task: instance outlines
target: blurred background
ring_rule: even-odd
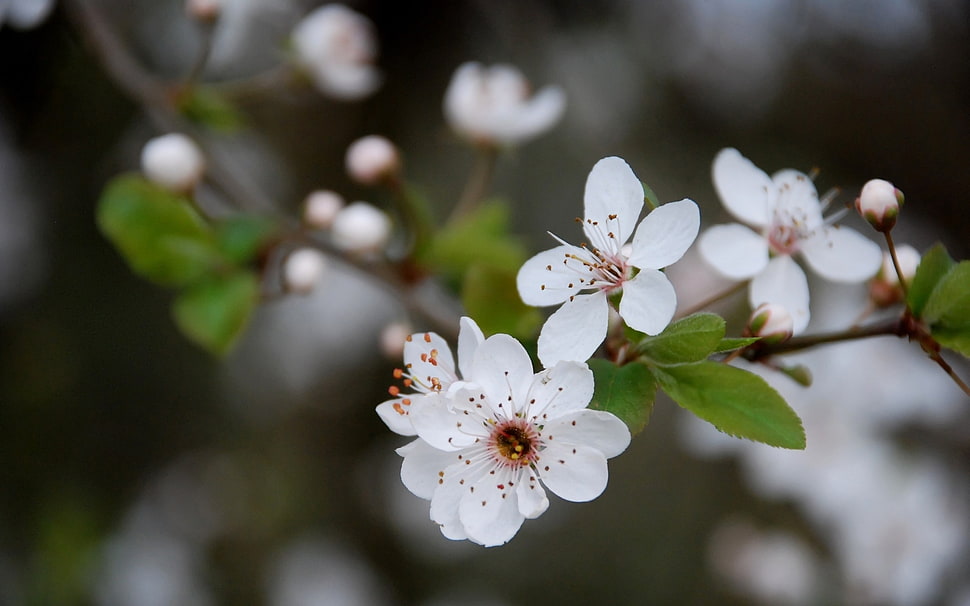
[[[77,6],[89,5],[124,43],[128,55],[163,80],[187,73],[202,43],[180,0],[64,0],[32,28],[8,20],[0,31],[0,604],[233,605],[816,604],[970,604],[970,401],[941,372],[907,343],[879,340],[801,354],[818,380],[809,391],[778,381],[807,426],[809,449],[796,453],[722,438],[661,397],[647,429],[610,466],[611,482],[603,496],[588,505],[555,501],[545,515],[527,523],[509,545],[491,549],[445,540],[428,519],[428,505],[400,485],[398,447],[408,441],[389,432],[374,413],[401,362],[380,354],[379,337],[387,323],[411,321],[395,297],[347,268],[334,266],[311,295],[263,305],[237,349],[217,361],[179,336],[170,318],[171,294],[134,276],[94,225],[94,207],[105,181],[137,166],[141,145],[160,132],[103,67]],[[307,192],[322,187],[385,206],[386,194],[356,185],[343,173],[345,148],[360,135],[382,134],[400,146],[406,174],[444,215],[455,204],[474,165],[474,152],[449,130],[442,114],[442,96],[455,69],[466,60],[517,65],[537,88],[556,83],[567,93],[566,115],[550,133],[500,156],[491,190],[511,202],[514,229],[533,252],[549,247],[548,230],[574,241],[586,174],[601,156],[620,155],[663,201],[691,197],[701,206],[704,226],[728,221],[710,182],[710,163],[718,149],[735,146],[763,170],[820,168],[817,188],[841,187],[840,203],[849,203],[868,178],[888,178],[907,195],[896,239],[923,250],[941,240],[956,259],[968,256],[970,168],[970,6],[961,0],[780,0],[401,2],[372,0],[347,4],[374,21],[384,82],[375,94],[358,102],[335,101],[307,87],[242,87],[235,97],[248,128],[210,140],[210,148],[285,212],[296,215]],[[204,80],[237,83],[272,70],[282,60],[292,28],[319,1],[225,0]],[[864,306],[865,289],[813,284],[813,329],[840,325]],[[688,300],[709,286],[704,268],[690,256],[670,270]]]

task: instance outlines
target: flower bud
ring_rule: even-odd
[[[192,18],[204,24],[211,24],[216,22],[220,16],[223,6],[223,0],[186,0],[185,9],[187,15]]]
[[[390,360],[400,360],[403,355],[405,343],[407,339],[414,331],[410,325],[404,322],[393,322],[386,325],[382,330],[380,334],[380,351]]]
[[[762,303],[752,313],[744,333],[747,336],[756,336],[761,337],[764,343],[776,344],[788,340],[793,334],[794,323],[791,314],[781,305],[769,303]]]
[[[310,248],[300,248],[289,254],[284,262],[283,271],[283,281],[287,291],[302,294],[309,294],[313,289],[326,269],[326,260],[320,251]]]
[[[170,133],[152,139],[146,143],[142,150],[141,157],[142,170],[148,179],[170,190],[181,193],[187,193],[192,190],[202,177],[205,167],[205,160],[199,147],[188,137],[179,133]]]
[[[325,229],[330,228],[338,212],[345,206],[344,198],[335,192],[327,190],[315,190],[308,195],[304,203],[303,221],[307,226],[318,229]]]
[[[889,182],[881,179],[873,179],[866,183],[855,203],[856,209],[877,231],[886,232],[892,229],[895,224],[900,207],[904,201],[904,195]]]
[[[374,92],[381,84],[381,74],[374,65],[377,54],[377,43],[372,24],[366,17],[341,4],[335,3],[322,6],[312,11],[296,25],[292,33],[292,42],[295,59],[320,91],[334,98],[351,101],[362,98]]]
[[[365,202],[358,201],[350,204],[341,210],[334,219],[331,230],[334,245],[346,251],[354,253],[369,253],[378,251],[386,244],[390,236],[391,228],[390,220],[384,212]]]
[[[890,254],[886,251],[883,255],[882,266],[870,283],[869,288],[870,298],[877,307],[886,307],[903,300],[904,292],[901,285]],[[912,280],[921,259],[920,253],[912,246],[904,244],[896,247],[897,256],[903,276],[903,280],[907,284]]]
[[[396,147],[387,138],[377,135],[370,135],[359,139],[350,145],[347,151],[345,161],[346,169],[351,178],[364,185],[377,185],[383,181],[396,178],[399,174],[401,167],[400,156]]]

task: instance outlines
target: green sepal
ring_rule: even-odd
[[[942,244],[937,243],[923,255],[908,289],[907,304],[913,315],[918,318],[922,317],[924,309],[938,283],[950,270],[955,263]]]
[[[649,207],[650,205],[650,210],[653,210],[661,206],[661,202],[653,190],[645,182],[641,182],[644,192],[644,200]]]
[[[230,133],[238,131],[244,126],[245,121],[239,111],[221,95],[210,87],[195,86],[183,93],[179,98],[178,109],[185,117],[194,122],[219,133]]]
[[[646,337],[637,344],[636,349],[642,357],[658,365],[670,365],[697,362],[705,359],[717,349],[725,334],[725,320],[718,315],[710,313],[697,313],[672,323],[661,334]]]
[[[762,337],[742,337],[738,338],[723,338],[716,346],[713,353],[725,353],[746,347],[759,341]]]
[[[805,433],[800,419],[778,392],[759,376],[739,368],[716,362],[705,362],[653,369],[662,390],[681,406],[714,425],[719,430],[730,435],[784,448],[801,449],[805,448]]]
[[[542,315],[538,309],[524,304],[518,294],[516,286],[516,274],[514,270],[493,267],[485,264],[476,264],[467,269],[461,290],[461,300],[467,314],[475,320],[486,334],[505,333],[521,339],[531,339],[542,321]]]
[[[259,297],[259,280],[253,272],[239,270],[224,276],[211,276],[187,288],[178,295],[173,304],[172,311],[176,324],[185,336],[211,353],[221,356],[229,351],[248,323]]]
[[[216,227],[216,238],[219,249],[226,258],[237,265],[244,265],[256,259],[277,236],[280,228],[275,221],[262,217],[247,215],[235,215],[219,223]]]
[[[645,364],[635,362],[621,366],[617,366],[606,359],[593,358],[588,363],[594,374],[594,392],[589,408],[610,412],[622,420],[634,436],[642,431],[647,424],[653,409],[656,393],[656,380]]]
[[[188,199],[154,184],[137,175],[129,174],[114,178],[104,190],[98,204],[96,218],[100,230],[115,246],[135,273],[155,283],[166,286],[182,286],[193,282],[224,263],[211,228],[196,211]]]

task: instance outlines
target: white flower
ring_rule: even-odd
[[[318,250],[311,248],[301,248],[289,254],[284,262],[283,271],[283,280],[287,291],[302,294],[308,294],[313,290],[326,269],[327,263],[323,254]]]
[[[398,174],[401,167],[400,155],[393,143],[383,136],[375,135],[369,135],[356,140],[348,148],[345,159],[345,164],[348,174],[357,182],[366,185],[375,185],[387,179],[394,179]]]
[[[0,26],[5,22],[10,24],[14,28],[23,30],[30,29],[38,26],[48,17],[54,6],[54,0],[1,0],[0,5]]]
[[[715,226],[707,229],[698,241],[699,250],[704,260],[726,277],[737,280],[752,279],[748,296],[752,307],[767,302],[780,304],[793,315],[795,335],[804,330],[809,323],[809,295],[807,279],[802,269],[790,257],[799,252],[811,268],[822,277],[836,282],[861,282],[873,276],[881,264],[881,252],[877,245],[852,229],[832,226],[833,219],[823,219],[823,205],[810,178],[799,171],[786,169],[769,176],[733,148],[720,150],[713,163],[713,182],[724,207],[740,221],[755,229],[736,223]]]
[[[461,64],[454,75],[445,94],[444,105],[445,116],[452,128],[460,135],[476,143],[490,145],[514,145],[533,138],[550,129],[560,119],[565,107],[565,95],[559,87],[548,86],[532,96],[529,84],[519,70],[509,65],[496,65],[489,67],[473,62]]]
[[[611,295],[623,292],[618,311],[628,326],[651,335],[662,333],[676,310],[676,295],[672,285],[660,269],[679,260],[695,239],[699,228],[699,210],[694,202],[687,199],[662,205],[648,214],[637,228],[631,244],[627,243],[638,221],[644,198],[642,185],[625,161],[617,157],[609,157],[598,161],[590,173],[585,187],[583,229],[590,242],[577,247],[561,241],[562,245],[535,255],[524,264],[517,276],[518,291],[525,304],[540,306],[563,304],[544,324],[538,342],[539,358],[547,369],[560,360],[588,360],[607,335]]]
[[[391,228],[390,220],[386,214],[372,205],[365,202],[358,201],[350,204],[339,211],[334,218],[331,228],[331,234],[335,245],[342,250],[354,253],[371,253],[380,250],[387,242],[390,236]]]
[[[142,170],[148,179],[168,189],[178,192],[187,192],[193,189],[202,177],[205,169],[205,161],[202,151],[192,139],[180,133],[170,133],[152,139],[146,143],[141,152],[141,164]]]
[[[900,207],[904,201],[904,194],[890,182],[880,179],[872,179],[865,184],[856,200],[855,205],[858,212],[876,229],[884,232],[890,230],[895,224]]]
[[[408,436],[416,435],[408,415],[415,400],[427,395],[445,392],[466,373],[477,348],[485,339],[481,330],[473,320],[464,316],[460,321],[458,344],[458,364],[457,368],[450,348],[443,338],[432,332],[411,334],[404,342],[404,368],[395,370],[395,377],[402,380],[405,387],[414,391],[402,395],[398,387],[392,386],[389,390],[394,397],[377,406],[376,412],[389,428],[396,433]]]
[[[344,100],[357,100],[377,90],[381,80],[380,74],[373,64],[377,54],[377,45],[371,22],[364,16],[340,4],[327,4],[309,13],[293,30],[292,41],[297,60],[310,76],[318,89],[325,94]]]
[[[328,190],[315,190],[308,195],[304,202],[303,220],[306,225],[318,229],[325,229],[331,227],[338,213],[346,204],[342,196],[335,192]]]
[[[619,454],[629,445],[630,435],[624,423],[610,413],[586,409],[593,393],[593,374],[584,363],[565,361],[534,375],[531,359],[519,342],[508,335],[492,335],[477,348],[463,382],[453,384],[448,391],[413,403],[410,417],[419,439],[397,450],[404,458],[401,474],[404,484],[416,495],[431,501],[430,516],[448,539],[467,539],[486,546],[501,545],[512,538],[526,518],[532,519],[544,513],[549,503],[543,485],[565,500],[582,503],[598,497],[605,488],[608,478],[607,459]]]

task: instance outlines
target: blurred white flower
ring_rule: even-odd
[[[356,140],[348,148],[345,160],[346,169],[351,178],[364,185],[376,185],[387,179],[392,179],[396,178],[401,168],[400,154],[394,144],[386,138],[378,135],[369,135]]]
[[[455,73],[445,93],[444,104],[445,117],[455,132],[477,144],[496,146],[515,145],[536,137],[550,129],[560,120],[565,107],[565,95],[559,87],[549,86],[532,95],[529,84],[519,70],[509,65],[496,65],[487,67],[472,61],[460,66]]]
[[[345,205],[344,198],[335,192],[327,190],[317,190],[310,193],[304,201],[303,221],[308,226],[318,229],[326,229],[330,227],[339,212]]]
[[[54,6],[54,0],[0,0],[0,25],[6,23],[17,29],[30,29],[38,26],[48,17]]]
[[[402,395],[399,388],[394,385],[390,390],[393,398],[378,405],[375,411],[389,428],[396,433],[407,436],[417,435],[410,421],[409,412],[415,400],[428,394],[445,392],[468,371],[475,352],[484,339],[482,331],[472,319],[463,316],[460,321],[458,344],[458,364],[457,368],[450,348],[443,338],[433,332],[417,333],[407,336],[403,345],[404,368],[395,370],[395,378],[402,380],[404,387],[413,391]]]
[[[624,452],[631,439],[626,425],[611,413],[586,409],[593,394],[593,374],[584,363],[565,361],[534,375],[532,361],[520,343],[508,335],[492,335],[477,348],[463,382],[453,383],[447,394],[438,392],[413,402],[410,417],[418,439],[397,450],[404,458],[401,477],[406,487],[417,496],[431,501],[430,515],[446,537],[454,540],[467,539],[485,546],[500,545],[512,539],[525,519],[537,518],[550,504],[542,484],[567,501],[582,502],[597,498],[605,488],[608,480],[607,459]]]
[[[312,248],[300,248],[290,253],[284,262],[283,269],[283,281],[286,291],[305,295],[313,290],[326,269],[326,259],[320,251]]]
[[[883,252],[883,264],[869,285],[870,296],[873,302],[878,306],[884,307],[902,301],[904,296],[898,275],[889,252]],[[918,250],[908,244],[896,245],[897,258],[903,275],[903,280],[908,284],[913,278],[921,260],[921,256]]]
[[[308,74],[317,88],[324,94],[343,100],[357,100],[373,93],[381,84],[381,76],[374,64],[377,54],[377,43],[371,22],[364,16],[340,4],[328,4],[314,10],[296,25],[291,36],[297,62]]]
[[[183,193],[191,191],[202,177],[205,169],[205,159],[198,145],[188,137],[180,133],[171,133],[150,139],[142,149],[141,156],[142,171],[148,179],[170,190]]]
[[[823,219],[824,204],[820,203],[814,184],[807,175],[792,169],[780,170],[770,177],[732,147],[720,151],[713,162],[713,182],[724,207],[745,225],[734,223],[708,228],[697,242],[703,259],[724,276],[737,280],[751,279],[748,298],[753,307],[765,302],[781,304],[793,317],[795,334],[802,332],[810,322],[808,279],[791,257],[799,253],[816,273],[829,280],[841,282],[860,282],[874,276],[881,262],[881,251],[877,245],[852,229],[833,226],[835,217]]]
[[[699,228],[699,210],[694,202],[687,199],[662,205],[649,213],[637,227],[644,197],[642,184],[624,160],[609,156],[597,162],[590,173],[585,187],[583,228],[590,245],[575,246],[566,243],[535,255],[524,264],[517,274],[517,288],[522,299],[527,305],[544,306],[563,304],[543,325],[538,344],[538,356],[547,369],[560,360],[586,361],[607,336],[611,295],[623,293],[618,312],[631,328],[653,335],[662,332],[673,316],[677,303],[673,286],[660,269],[677,261],[693,243]]]
[[[401,321],[395,321],[389,323],[381,330],[379,338],[379,347],[382,354],[387,358],[391,360],[395,360],[399,359],[404,355],[405,347],[409,337],[414,331],[409,323]]]
[[[341,249],[352,253],[365,254],[379,251],[388,241],[391,231],[390,221],[386,214],[372,205],[365,202],[358,201],[350,204],[339,211],[333,221],[331,231],[334,245]]]

